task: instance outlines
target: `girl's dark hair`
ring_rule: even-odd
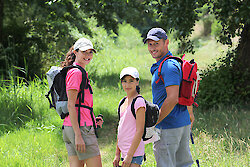
[[[140,93],[140,86],[136,86],[136,90],[139,95]]]
[[[139,95],[140,93],[140,86],[138,86],[140,85],[136,86],[136,90]],[[139,81],[139,78],[136,78],[137,81]]]
[[[65,57],[65,60],[61,62],[61,67],[64,67],[72,65],[74,63],[76,56],[73,52],[74,48],[73,50],[73,46],[72,46],[67,53]]]

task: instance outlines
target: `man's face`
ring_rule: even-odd
[[[154,59],[156,59],[156,61],[159,61],[162,57],[166,55],[168,51],[168,39],[165,40],[165,41],[162,39],[158,40],[160,41],[149,40],[151,39],[147,40],[148,46],[148,50]]]

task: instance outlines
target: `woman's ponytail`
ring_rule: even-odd
[[[61,62],[61,67],[64,67],[72,65],[74,63],[76,56],[73,52],[73,46],[72,46],[67,53],[65,57],[65,60]]]

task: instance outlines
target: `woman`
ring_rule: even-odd
[[[82,72],[77,68],[72,68],[67,72],[66,81],[66,90],[68,98],[68,106],[69,116],[66,117],[63,124],[63,139],[65,143],[68,153],[69,162],[71,167],[82,167],[86,164],[87,167],[102,167],[100,153],[92,119],[90,109],[82,107],[80,109],[80,127],[78,121],[78,108],[75,104],[79,104],[78,94],[80,91],[80,85],[83,79],[82,76]],[[91,41],[85,38],[81,38],[75,42],[75,43],[70,49],[66,56],[65,61],[61,63],[63,67],[71,65],[78,65],[85,69],[85,68],[93,58],[93,52],[96,52]],[[89,84],[88,75],[87,73],[85,80],[87,80],[90,89],[84,89],[84,101],[82,104],[91,108],[93,107],[93,103],[92,90]],[[97,125],[101,126],[103,122],[102,117],[101,120],[96,123]]]

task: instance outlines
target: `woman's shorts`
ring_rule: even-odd
[[[80,126],[81,134],[85,143],[85,152],[82,153],[77,151],[75,145],[75,135],[72,127],[70,126],[64,126],[63,131],[63,139],[65,143],[67,151],[68,151],[68,156],[78,156],[79,160],[85,160],[100,155],[100,153],[96,136],[94,130],[93,126]]]
[[[132,165],[132,163],[140,165],[142,165],[142,164],[144,157],[145,156],[135,156],[137,157],[133,157],[131,163]],[[125,159],[121,158],[122,161]]]

